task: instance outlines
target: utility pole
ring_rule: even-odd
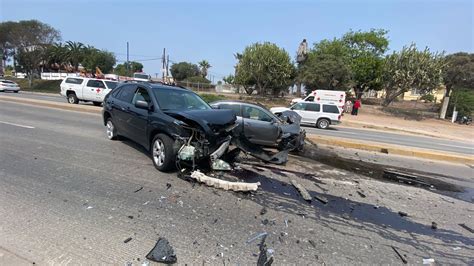
[[[167,55],[166,64],[166,77],[168,80],[169,74],[169,54]]]
[[[166,63],[166,48],[163,48],[162,63],[162,82],[165,82],[165,75],[166,69],[165,71]]]
[[[130,70],[129,67],[129,42],[127,42],[127,54],[126,52],[127,56],[127,64],[126,66],[127,72],[128,74]]]

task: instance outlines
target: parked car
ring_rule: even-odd
[[[277,147],[281,150],[288,149],[293,150],[298,149],[302,149],[304,144],[305,132],[300,129],[300,117],[293,120],[287,119],[283,120],[261,105],[238,101],[224,100],[226,101],[218,101],[210,103],[213,108],[220,109],[228,109],[233,111],[237,118],[238,125],[234,130],[235,135],[244,135],[251,143],[266,146],[273,146]]]
[[[306,102],[315,102],[321,104],[332,104],[336,105],[342,110],[344,107],[346,95],[345,91],[320,90],[314,90],[308,95],[303,99],[301,98],[296,98],[291,100],[291,105],[296,104],[296,103],[305,101]]]
[[[336,125],[341,123],[341,111],[336,104],[323,104],[311,102],[298,102],[289,108],[285,107],[275,107],[270,109],[271,112],[277,115],[283,114],[281,113],[288,110],[293,110],[301,116],[301,123],[315,126],[321,129],[327,129],[331,125]]]
[[[10,92],[18,93],[20,90],[20,88],[18,84],[12,81],[3,79],[0,79],[0,91],[12,91]]]
[[[180,161],[191,161],[193,166],[201,161],[218,158],[226,151],[230,143],[232,131],[236,126],[234,113],[230,110],[219,110],[213,109],[195,93],[186,89],[161,84],[141,83],[134,82],[121,84],[105,97],[103,108],[103,122],[106,127],[107,137],[112,140],[120,136],[128,138],[141,145],[150,152],[155,167],[161,171],[169,170],[176,166]]]
[[[97,106],[101,105],[104,100],[105,96],[118,85],[118,82],[109,80],[97,79],[92,78],[74,77],[68,77],[62,81],[60,86],[61,92],[60,90],[61,95],[67,97],[68,102],[72,104],[76,104],[80,101],[91,102]]]

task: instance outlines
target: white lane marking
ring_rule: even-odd
[[[33,129],[36,127],[30,126],[17,124],[3,121],[0,121],[0,123],[10,125],[24,128]]]

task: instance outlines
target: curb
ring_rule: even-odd
[[[464,156],[464,155],[446,152],[431,151],[431,150],[415,148],[404,146],[372,142],[362,142],[364,141],[355,142],[340,138],[323,137],[318,135],[307,135],[307,139],[309,139],[317,144],[322,144],[362,150],[369,151],[406,156],[435,160],[444,161],[467,164],[474,164],[474,156]]]
[[[31,99],[22,98],[6,96],[0,96],[0,101],[5,101],[32,105],[53,108],[62,110],[73,111],[84,112],[89,113],[100,114],[103,108],[92,106],[81,105],[77,105],[66,103],[59,103],[45,100]]]

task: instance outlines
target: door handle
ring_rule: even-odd
[[[124,111],[127,109],[125,107],[121,107],[121,110]]]

